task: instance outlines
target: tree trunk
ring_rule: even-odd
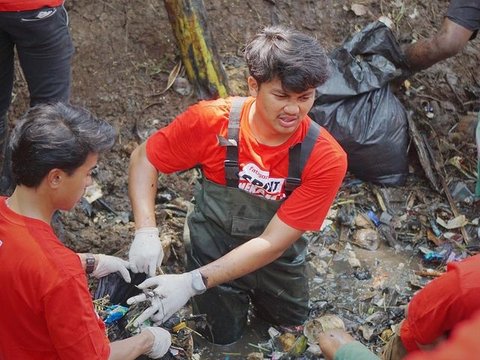
[[[173,31],[180,51],[183,64],[185,68],[188,79],[194,86],[198,97],[202,99],[224,97],[228,96],[229,90],[227,78],[219,57],[212,37],[208,29],[206,11],[202,0],[164,0],[164,2]]]

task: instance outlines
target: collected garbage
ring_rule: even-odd
[[[406,68],[403,54],[390,29],[381,20],[370,24],[347,40],[330,54],[331,75],[327,82],[318,88],[314,105],[309,114],[313,120],[327,129],[343,147],[348,156],[349,170],[357,177],[363,180],[384,185],[404,185],[408,171],[407,147],[409,139],[406,113],[403,106],[390,89],[389,82],[401,75]]]
[[[145,280],[146,275],[142,273],[134,273],[130,272],[132,280],[130,284],[125,282],[119,274],[113,273],[100,279],[94,295],[94,303],[97,312],[104,322],[107,330],[107,334],[110,341],[122,340],[138,333],[139,329],[133,325],[134,320],[143,312],[148,305],[144,304],[137,304],[130,306],[126,304],[126,300],[132,296],[137,295],[143,291],[134,286]],[[192,320],[199,321],[205,320],[200,316],[183,318],[179,314],[175,314],[161,326],[172,333],[172,346],[167,354],[162,357],[163,360],[185,360],[190,359],[193,352],[193,344],[190,329],[187,322]],[[152,326],[150,320],[146,320],[142,326]],[[145,360],[150,358],[142,354],[137,360]]]

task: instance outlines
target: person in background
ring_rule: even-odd
[[[203,101],[190,107],[170,124],[153,135],[132,153],[129,171],[129,192],[134,214],[136,231],[129,255],[132,270],[153,276],[163,256],[155,215],[154,205],[159,173],[171,173],[199,166],[203,174],[195,196],[195,208],[188,214],[185,234],[189,272],[152,277],[140,284],[140,288],[152,287],[157,296],[149,298],[153,305],[144,312],[138,322],[151,316],[154,321],[162,323],[196,294],[193,304],[195,313],[206,314],[211,331],[203,334],[215,344],[229,344],[239,339],[246,328],[250,300],[257,316],[270,323],[284,325],[300,325],[308,318],[309,298],[305,256],[307,240],[303,235],[306,230],[319,230],[343,180],[347,166],[346,154],[329,133],[311,120],[307,114],[314,102],[316,88],[328,79],[327,57],[316,39],[297,31],[280,27],[269,27],[258,33],[246,47],[245,58],[251,75],[246,79],[251,97]],[[133,304],[146,299],[142,294],[127,301]]]
[[[98,277],[118,271],[129,281],[128,262],[112,256],[82,254],[78,255],[63,245],[55,235],[50,225],[52,214],[57,210],[69,210],[81,199],[86,187],[92,183],[91,174],[97,163],[99,155],[113,146],[115,139],[115,132],[112,126],[102,120],[97,119],[85,110],[60,103],[38,105],[30,109],[14,129],[11,140],[13,174],[17,185],[11,197],[0,197],[0,283],[3,289],[0,299],[0,356],[1,360],[96,359],[135,359],[142,354],[147,354],[152,358],[159,358],[168,351],[171,339],[167,331],[158,327],[147,327],[139,334],[123,340],[109,343],[103,322],[95,312],[89,291],[85,271]]]
[[[407,308],[405,320],[401,323],[399,333],[394,335],[387,344],[382,355],[382,359],[389,360],[410,359],[410,355],[415,354],[419,351],[425,351],[424,357],[417,355],[421,358],[430,358],[427,351],[435,349],[435,353],[441,354],[440,349],[458,349],[465,348],[459,354],[467,353],[476,347],[476,352],[470,352],[470,357],[451,357],[451,359],[472,358],[480,349],[478,343],[472,342],[465,329],[457,332],[462,335],[453,337],[451,335],[466,324],[470,327],[480,329],[480,323],[479,319],[480,305],[480,255],[476,255],[458,262],[452,262],[447,265],[447,272],[429,283],[413,297]],[[323,333],[319,338],[320,347],[325,350],[324,354],[329,354],[329,359],[343,360],[354,359],[377,359],[361,344],[353,339],[350,335],[342,331],[333,331],[328,333]],[[447,342],[448,346],[440,347],[440,345]]]
[[[427,68],[442,60],[446,59],[455,55],[463,49],[469,40],[474,39],[480,27],[480,1],[476,0],[452,0],[448,8],[447,12],[440,29],[437,33],[428,38],[420,40],[406,47],[405,50],[406,59],[411,71],[416,72]]]
[[[0,0],[0,147],[0,194],[9,195],[14,187],[12,180],[10,165],[10,156],[7,149],[9,128],[7,115],[12,96],[14,77],[14,50],[15,48],[30,94],[30,107],[40,103],[59,101],[68,102],[70,94],[71,74],[71,60],[74,50],[68,27],[68,15],[63,5],[64,0]]]

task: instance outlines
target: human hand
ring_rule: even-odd
[[[151,332],[154,337],[154,341],[151,350],[144,354],[151,358],[156,359],[161,357],[166,354],[169,349],[171,345],[171,334],[166,330],[160,327],[148,327],[143,330]]]
[[[101,254],[96,255],[98,260],[98,264],[92,274],[97,279],[105,276],[111,273],[119,272],[126,282],[129,283],[131,282],[130,274],[128,270],[130,266],[128,262],[118,257]]]
[[[147,279],[137,286],[143,290],[148,289],[153,290],[153,295],[150,296],[144,293],[127,299],[127,304],[131,305],[148,300],[151,305],[135,320],[134,325],[138,326],[151,317],[156,324],[161,324],[187,303],[188,300],[193,296],[204,292],[206,289],[198,269],[190,272],[181,274],[161,275]]]
[[[348,343],[355,341],[353,337],[343,330],[341,329],[333,329],[320,333],[318,337],[318,342],[323,354],[327,360],[331,360],[335,358],[335,354],[340,347]]]
[[[155,227],[144,227],[135,231],[135,236],[129,251],[129,259],[131,270],[136,273],[141,272],[145,272],[149,277],[155,276],[157,266],[160,266],[164,255],[162,245],[159,236],[159,230]]]

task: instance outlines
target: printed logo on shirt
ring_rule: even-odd
[[[271,178],[270,173],[259,168],[255,163],[247,163],[239,173],[239,188],[254,195],[261,196],[267,199],[274,200],[280,200],[286,197],[283,191],[283,185],[285,181],[285,178]]]
[[[3,241],[1,239],[0,242],[0,248],[3,244]]]

